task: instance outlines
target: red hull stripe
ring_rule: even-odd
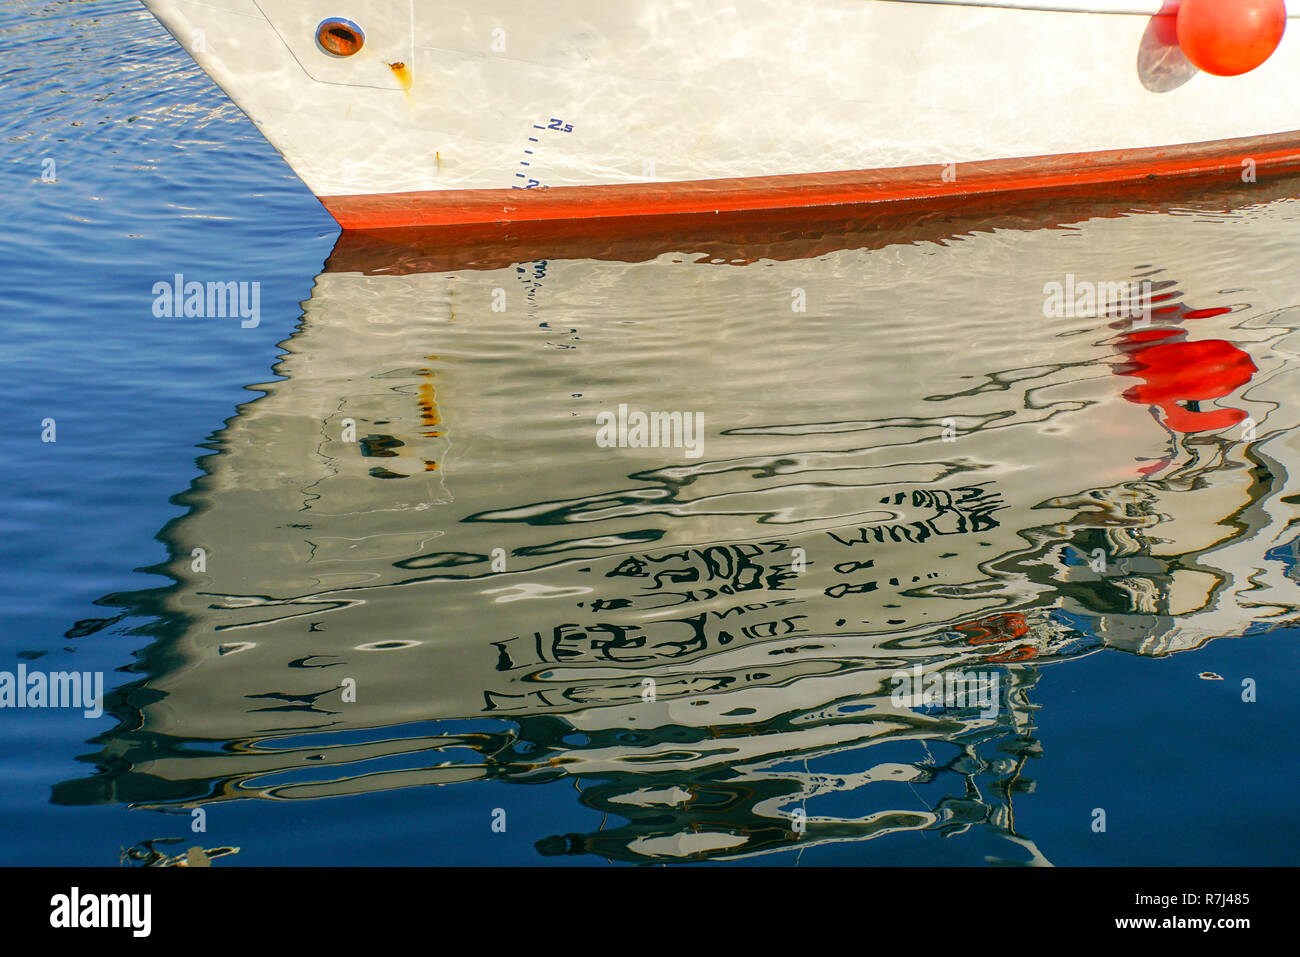
[[[321,201],[344,229],[356,229],[645,217],[884,204],[923,204],[996,194],[1039,192],[1061,194],[1103,186],[1119,186],[1158,178],[1226,175],[1240,182],[1246,160],[1252,160],[1256,173],[1300,171],[1300,130],[1280,134],[1162,147],[958,163],[944,180],[945,165],[928,165],[869,170],[684,181],[520,189],[443,190],[321,197]]]

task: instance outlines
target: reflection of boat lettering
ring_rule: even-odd
[[[920,489],[911,492],[911,505],[916,508],[934,508],[933,517],[908,523],[884,523],[859,527],[854,532],[843,535],[834,531],[826,532],[833,539],[843,545],[886,542],[919,544],[934,536],[954,535],[989,530],[1000,526],[992,514],[1007,507],[1002,500],[1000,493],[987,491],[983,486],[987,483],[955,489],[960,496],[954,499],[952,492]],[[900,504],[905,500],[904,493],[882,499],[884,504]]]
[[[707,631],[708,612],[701,613],[687,618],[665,620],[642,625],[625,626],[609,623],[602,623],[585,626],[569,623],[554,625],[548,638],[540,631],[533,633],[531,640],[519,636],[492,644],[499,652],[496,671],[511,671],[543,664],[561,664],[582,661],[608,661],[628,663],[677,659],[715,647],[725,647],[740,637],[751,641],[807,633],[809,629],[797,624],[809,616],[799,615],[760,620],[735,629],[736,633],[720,629],[712,636]],[[678,625],[686,627],[687,634],[678,638],[651,643],[650,630],[676,631]]]
[[[730,583],[719,589],[724,593],[765,588],[777,591],[785,579],[796,577],[789,564],[773,565],[764,580],[765,567],[751,560],[765,553],[764,546],[780,545],[773,552],[788,550],[790,543],[742,544],[685,550],[657,556],[643,554],[630,556],[609,572],[605,577],[651,578],[655,585],[644,590],[651,591],[663,588],[666,581],[674,584],[725,579]],[[651,573],[648,566],[679,560],[684,565]],[[694,562],[702,563],[703,568],[695,567]]]
[[[652,606],[645,606],[647,611],[659,610],[685,604],[712,600],[721,595],[731,596],[739,592],[749,591],[762,588],[761,583],[753,583],[742,587],[738,586],[724,585],[716,589],[708,588],[683,592],[664,592],[656,593],[657,597],[679,599],[675,601],[665,601]],[[797,577],[792,574],[771,576],[766,590],[785,590],[777,582],[789,578]]]
[[[840,583],[826,588],[824,592],[828,597],[839,598],[851,593],[864,593],[874,591],[878,588],[877,582],[872,581],[856,585],[852,585],[845,583]]]
[[[753,611],[763,610],[784,605],[799,603],[802,600],[790,598],[791,599],[777,599],[769,602],[757,603],[750,603],[743,605],[737,605],[723,611],[713,610],[712,614],[721,619],[734,613],[743,614]]]
[[[484,703],[483,712],[502,712],[528,710],[538,705],[553,708],[561,703],[558,699],[579,706],[597,704],[606,705],[621,702],[641,702],[644,689],[641,678],[631,682],[593,687],[570,686],[560,690],[548,689],[514,693],[484,689],[483,694]],[[660,681],[656,683],[656,697],[666,699],[708,694],[730,688],[741,683],[734,674],[708,677],[680,678],[674,681]],[[762,672],[744,677],[760,680],[768,676]],[[516,701],[515,705],[498,703]]]
[[[840,574],[847,574],[855,571],[874,567],[875,559],[868,559],[860,562],[856,561],[847,561],[838,563],[833,566],[834,570]]]
[[[667,597],[679,599],[676,601],[666,601],[659,604],[645,606],[644,611],[656,611],[690,603],[711,601],[722,595],[733,596],[736,590],[724,585],[719,589],[704,589],[699,591],[693,590],[681,593],[673,592],[656,593],[656,597]],[[734,611],[747,609],[752,610],[775,607],[783,605],[801,603],[802,599],[789,598],[785,599],[776,599],[766,602],[752,602],[742,605],[736,605],[723,612],[715,610],[711,612],[719,617],[724,617]],[[620,607],[631,607],[631,600],[625,600],[626,604]]]

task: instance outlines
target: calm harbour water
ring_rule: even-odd
[[[200,845],[217,864],[605,864],[716,860],[758,864],[1300,864],[1295,790],[1300,699],[1300,487],[1300,179],[1151,202],[1063,205],[982,218],[753,231],[599,244],[563,239],[453,245],[408,237],[345,237],[264,139],[135,2],[16,3],[0,11],[0,119],[8,213],[0,234],[6,427],[0,434],[0,670],[103,671],[109,694],[102,718],[60,709],[0,709],[0,833],[4,864],[163,864]],[[155,317],[153,287],[174,278],[259,283],[259,319]],[[1086,310],[1045,317],[1047,283],[1146,281],[1158,299],[1150,325]],[[605,447],[598,414],[667,411],[700,428],[678,447]],[[972,676],[975,701],[899,701],[898,676]]]

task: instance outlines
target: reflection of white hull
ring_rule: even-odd
[[[819,374],[768,397],[763,386],[791,376],[754,353],[734,366],[727,361],[741,340],[789,335],[788,290],[872,281],[871,306],[859,323],[863,343],[888,341],[904,317],[935,295],[925,248],[897,246],[745,268],[559,261],[525,267],[391,276],[324,272],[268,393],[234,417],[191,500],[203,506],[168,532],[181,561],[173,611],[197,623],[180,644],[189,667],[159,678],[155,686],[188,703],[186,729],[217,739],[300,724],[298,712],[248,714],[221,701],[226,688],[302,693],[322,682],[311,672],[285,675],[283,655],[314,620],[313,653],[341,661],[368,691],[346,710],[359,725],[390,723],[404,701],[404,720],[552,712],[602,726],[749,722],[792,710],[791,694],[814,702],[872,693],[897,665],[969,666],[1021,643],[1050,655],[1063,631],[1031,613],[1029,636],[1002,646],[935,649],[933,635],[1008,609],[1032,613],[1057,607],[1086,616],[1113,645],[1151,655],[1183,650],[1300,607],[1296,584],[1263,554],[1284,541],[1296,507],[1261,495],[1242,444],[1232,433],[1191,443],[1149,482],[1137,470],[1169,453],[1170,435],[1110,371],[1107,323],[1091,317],[1027,328],[1020,317],[1041,311],[1041,279],[1008,291],[998,324],[910,338],[904,363],[868,349],[836,357],[804,345]],[[621,336],[619,323],[592,326],[529,377],[528,392],[484,373],[519,351],[567,344],[561,328],[519,337],[531,297],[600,295],[627,315],[661,315],[653,342],[685,341],[695,315],[761,295],[770,287],[776,311],[756,329],[719,322],[706,360],[682,368],[680,381],[645,380],[639,364],[610,369],[600,358]],[[1275,483],[1297,465],[1295,408],[1271,400],[1294,393],[1281,358],[1296,352],[1294,335],[1276,314],[1195,320],[1196,337],[1229,336],[1260,365],[1250,386],[1222,401],[1252,414]],[[636,408],[708,408],[704,459],[693,463],[676,450],[607,450],[595,444],[594,412],[625,402]],[[601,655],[584,606],[598,599],[632,604],[603,618],[637,626],[648,639],[641,651]],[[750,548],[759,590],[709,592],[737,574],[708,568],[734,560],[735,547]],[[1057,593],[1060,585],[1123,592],[1123,610],[1095,611]],[[567,501],[538,501],[535,470],[552,468],[547,448],[563,460]],[[1110,567],[1099,573],[1069,556],[1081,529],[1101,535]],[[781,422],[814,423],[870,382],[852,422],[784,429]],[[503,440],[526,408],[534,447]],[[990,369],[1019,370],[999,388],[971,389]],[[637,532],[669,514],[668,536],[643,544]],[[975,366],[953,338],[978,335],[983,356]],[[686,617],[706,612],[705,639],[695,648]],[[193,547],[210,553],[205,575],[187,569]],[[805,549],[808,572],[788,575],[793,547]],[[615,573],[626,562],[651,561],[646,575]],[[641,702],[643,678],[656,680],[658,702]],[[887,667],[873,668],[884,638],[893,643]],[[507,554],[507,572],[491,570],[493,547]],[[1130,224],[1095,221],[1094,238]],[[950,407],[961,438],[943,440]],[[766,515],[767,540],[754,539],[755,517]],[[774,350],[768,359],[800,363],[801,355]],[[740,642],[739,628],[767,622]],[[749,713],[728,719],[740,697]],[[507,311],[492,310],[503,289]]]
[[[1295,619],[1300,587],[1273,550],[1295,540],[1297,507],[1284,496],[1300,465],[1293,275],[1280,257],[1234,275],[1213,243],[1227,228],[1204,215],[1091,219],[1071,229],[970,234],[941,248],[906,231],[775,258],[719,249],[697,264],[695,254],[541,260],[476,249],[457,266],[421,272],[418,254],[369,257],[336,249],[263,396],[239,408],[183,502],[190,510],[163,530],[177,586],[139,604],[174,627],[141,657],[145,679],[99,761],[113,772],[64,785],[55,800],[158,805],[244,798],[311,799],[483,780],[535,782],[572,775],[585,802],[630,824],[577,839],[555,837],[542,853],[598,853],[638,860],[731,855],[902,831],[984,825],[1017,842],[1009,805],[1033,742],[1035,666],[1110,646],[1149,655],[1183,652],[1261,621]],[[1134,378],[1115,373],[1120,324],[1095,316],[1043,320],[1042,285],[1069,272],[1115,280],[1142,255],[1171,299],[1203,312],[1171,322],[1194,342],[1229,341],[1252,358],[1250,381],[1218,395],[1198,392],[1202,414],[1249,411],[1258,434],[1248,442],[1236,428],[1175,435],[1163,410],[1124,397]],[[594,414],[622,403],[638,409],[706,410],[703,456],[688,460],[679,449],[600,448]],[[893,699],[896,675],[996,674],[996,706],[929,709]],[[952,800],[916,805],[916,793],[878,786],[953,774]],[[988,275],[1010,277],[994,301],[966,301],[953,290]],[[1289,202],[1258,211],[1260,235],[1291,235]],[[852,811],[818,816],[816,798],[853,792]],[[736,801],[725,828],[709,813],[721,794]],[[807,801],[808,833],[779,832]],[[791,312],[791,290],[806,293],[807,312]],[[804,763],[834,754],[834,772]],[[938,771],[935,754],[961,755]],[[1088,567],[1100,547],[1108,567]]]
[[[703,0],[565,0],[538,8],[521,0],[452,5],[413,0],[145,0],[146,4],[250,117],[344,226],[371,227],[423,223],[691,212],[965,195],[973,190],[1021,190],[1086,180],[1142,180],[1151,175],[1217,169],[1236,179],[1246,157],[1263,169],[1297,164],[1300,99],[1289,94],[1300,75],[1300,37],[1290,33],[1270,60],[1248,75],[1228,79],[1196,74],[1175,47],[1160,47],[1151,20],[1159,0],[1101,0],[1076,6],[1126,12],[1051,12],[1032,0],[993,6],[854,0],[823,0],[810,4],[757,0],[726,6]],[[365,29],[365,45],[351,58],[332,57],[314,42],[318,22],[342,14]],[[1192,143],[1222,143],[1212,155],[1162,148]],[[965,166],[1033,156],[1033,162]]]

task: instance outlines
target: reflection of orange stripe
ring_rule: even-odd
[[[1163,147],[1078,153],[961,163],[952,182],[943,181],[943,164],[883,169],[668,182],[515,189],[442,190],[321,197],[321,202],[345,229],[380,228],[405,226],[637,217],[880,204],[959,204],[962,200],[980,195],[1026,193],[1053,195],[1169,177],[1201,177],[1227,173],[1239,181],[1243,159],[1253,159],[1257,172],[1300,170],[1300,130],[1278,134]]]

